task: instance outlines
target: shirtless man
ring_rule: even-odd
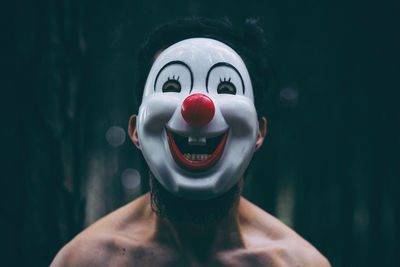
[[[240,196],[243,180],[243,174],[256,150],[262,145],[266,132],[266,119],[258,118],[254,102],[255,97],[251,78],[245,62],[239,53],[238,38],[229,38],[230,34],[219,34],[231,30],[230,25],[213,20],[189,19],[161,27],[151,36],[146,48],[152,62],[143,91],[143,96],[138,116],[132,115],[129,124],[129,135],[136,146],[141,150],[150,170],[150,192],[96,222],[77,236],[59,252],[51,266],[230,266],[301,266],[330,267],[329,262],[310,244],[275,218]]]

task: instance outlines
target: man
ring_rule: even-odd
[[[256,51],[250,42],[257,43],[257,38],[251,38],[249,32],[259,37],[262,33],[253,20],[248,22],[246,28],[240,34],[236,33],[228,21],[193,18],[176,21],[162,26],[154,32],[142,50],[140,63],[147,77],[138,116],[132,115],[129,124],[129,135],[136,146],[141,150],[150,170],[150,192],[103,218],[82,232],[63,248],[54,259],[52,266],[316,266],[321,267],[330,266],[329,262],[310,244],[275,218],[240,196],[244,173],[255,151],[262,145],[266,132],[266,120],[257,116],[255,105],[257,101],[261,77],[256,76],[264,61],[255,56]]]

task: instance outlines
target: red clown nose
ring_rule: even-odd
[[[184,119],[189,125],[198,127],[203,126],[207,124],[211,121],[213,117],[215,112],[215,108],[213,103],[211,99],[207,96],[203,94],[193,94],[186,98],[183,103],[181,108],[181,112]]]

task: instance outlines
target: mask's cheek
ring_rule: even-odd
[[[165,133],[165,127],[177,108],[180,107],[180,98],[172,93],[157,93],[144,97],[144,98],[140,107],[137,121],[137,125],[139,141],[142,149],[142,153],[152,173],[158,178],[168,176],[168,168],[172,163],[172,158],[170,155],[168,144]],[[161,182],[169,188],[176,188],[175,182],[170,179],[165,179]]]
[[[219,97],[218,101],[218,105],[224,118],[226,122],[229,126],[231,130],[231,134],[236,137],[253,139],[257,136],[258,128],[257,114],[255,109],[254,104],[249,98],[242,96],[234,95],[232,96],[228,95]]]
[[[150,135],[156,134],[160,134],[164,130],[165,126],[172,116],[178,106],[180,102],[180,98],[178,94],[172,93],[157,93],[145,97],[139,109],[139,114],[137,124],[139,131]]]

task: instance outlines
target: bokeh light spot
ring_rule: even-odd
[[[123,171],[122,176],[122,183],[125,188],[129,190],[131,190],[137,188],[140,184],[140,173],[135,169],[127,169]]]
[[[121,145],[125,142],[126,136],[124,129],[121,129],[123,128],[117,126],[113,126],[108,129],[106,133],[106,139],[109,144],[114,147],[117,147]]]
[[[287,88],[282,88],[280,92],[280,98],[282,102],[289,104],[296,104],[298,100],[298,92],[297,88],[289,87],[285,87]]]

